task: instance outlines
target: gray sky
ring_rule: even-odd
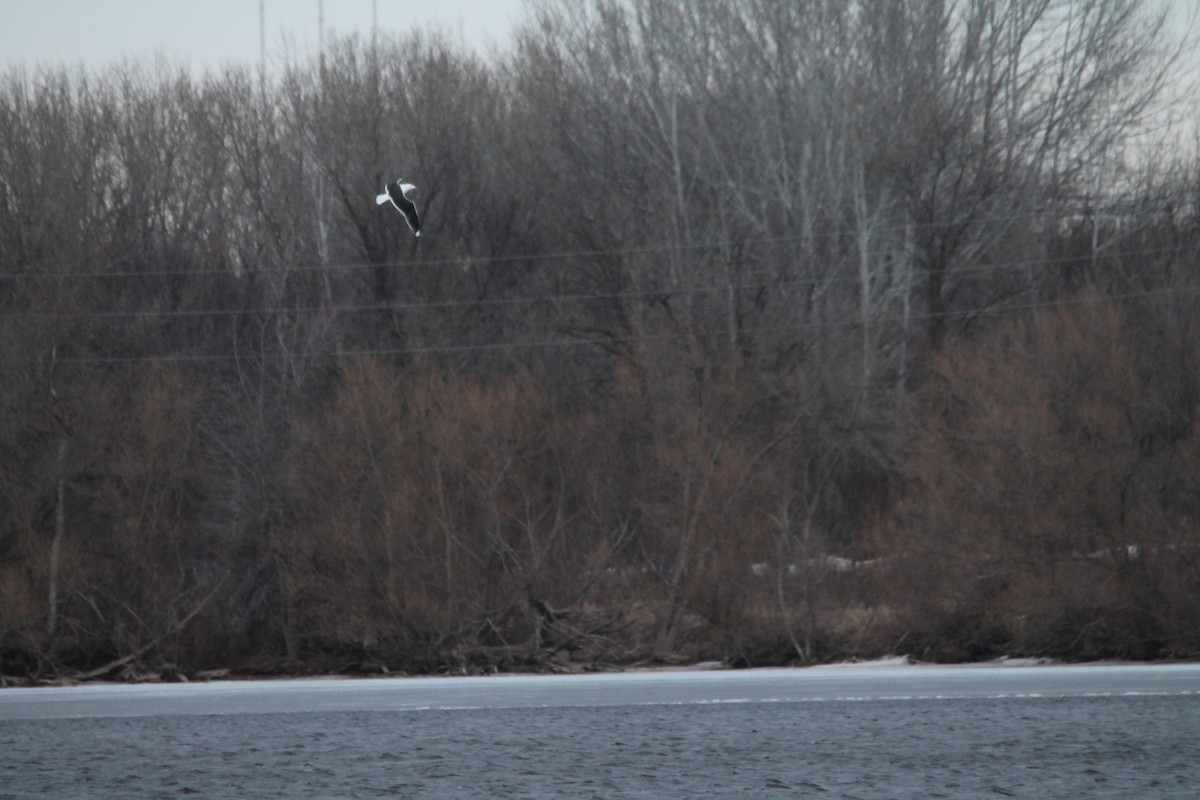
[[[124,58],[147,60],[158,54],[204,69],[231,63],[255,64],[259,56],[259,0],[0,0],[0,67],[66,64],[97,68]],[[436,28],[484,54],[490,45],[508,46],[514,22],[524,18],[525,0],[322,0],[326,32],[369,34],[374,5],[381,32],[401,33],[417,28]],[[319,0],[264,0],[267,57],[277,59],[286,52],[294,57],[317,51]],[[1161,2],[1171,9],[1170,25],[1176,34],[1186,28],[1189,15],[1200,9],[1200,0],[1151,0],[1152,5]],[[1200,54],[1190,53],[1183,66],[1184,73],[1200,74]]]
[[[147,60],[158,54],[198,67],[217,69],[228,63],[256,63],[259,56],[259,0],[0,0],[0,67],[75,64],[95,69],[124,58]],[[512,25],[523,16],[524,0],[323,0],[325,32],[370,34],[373,3],[377,8],[380,32],[398,32],[434,27],[484,54],[490,44],[507,46]],[[279,57],[287,46],[295,56],[316,51],[318,40],[318,0],[264,0],[267,57]]]

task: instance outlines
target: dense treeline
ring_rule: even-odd
[[[739,1],[576,0],[534,5],[511,50],[486,62],[433,35],[338,40],[320,58],[264,73],[235,69],[199,76],[165,64],[7,72],[0,90],[0,675],[113,674],[123,669],[472,669],[712,658],[748,665],[904,653],[945,660],[1023,654],[1075,658],[1200,656],[1200,367],[1195,314],[1200,263],[1200,164],[1194,151],[1150,155],[1172,92],[1171,40],[1155,7],[1137,0]],[[420,240],[373,195],[399,176],[419,185]]]

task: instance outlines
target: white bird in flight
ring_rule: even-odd
[[[420,234],[420,223],[415,204],[406,197],[407,193],[417,189],[414,184],[404,183],[402,179],[385,185],[384,192],[376,196],[376,203],[380,205],[390,201],[395,208],[403,214],[409,226],[418,238]]]

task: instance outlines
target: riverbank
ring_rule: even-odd
[[[648,660],[626,663],[563,665],[543,669],[501,670],[483,668],[418,672],[390,669],[382,665],[370,669],[356,663],[322,671],[313,668],[289,669],[282,665],[270,666],[265,664],[184,671],[170,664],[156,669],[135,664],[111,673],[83,678],[69,676],[31,678],[24,676],[0,675],[0,689],[113,685],[117,686],[226,683],[361,680],[402,678],[459,678],[572,676],[663,673],[760,672],[764,670],[797,670],[802,671],[894,669],[906,667],[923,668],[1001,668],[1122,666],[1127,667],[1174,666],[1200,663],[1186,660],[1162,660],[1158,661],[1112,660],[1072,662],[1042,657],[1003,657],[982,661],[943,663],[924,662],[904,655],[868,660],[847,660],[808,664],[775,665],[753,668],[734,666],[722,661],[670,662]]]

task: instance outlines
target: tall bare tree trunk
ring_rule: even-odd
[[[55,527],[50,549],[47,633],[49,637],[53,637],[56,631],[58,614],[58,590],[62,543],[66,533],[65,490],[66,460],[68,441],[65,430],[60,436],[57,447],[56,472]]]

